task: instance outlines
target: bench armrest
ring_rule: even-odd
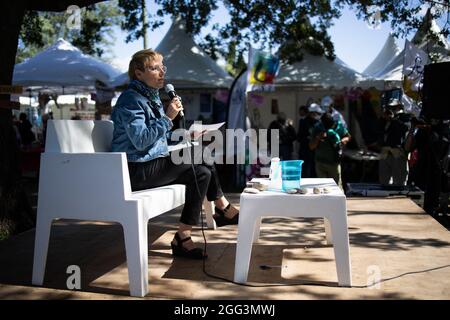
[[[53,196],[70,203],[78,201],[89,201],[94,198],[96,203],[109,202],[111,198],[124,200],[130,198],[131,190],[126,154],[121,152],[89,153],[51,153],[46,152],[41,155],[41,162],[39,188],[39,192],[50,192]]]

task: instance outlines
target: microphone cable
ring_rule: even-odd
[[[240,286],[257,288],[276,287],[303,286],[318,286],[323,287],[346,288],[358,288],[356,289],[370,288],[376,285],[408,275],[417,274],[448,268],[450,265],[445,265],[424,270],[406,272],[399,275],[381,279],[371,284],[363,285],[339,286],[338,284],[312,281],[308,282],[306,281],[284,284],[272,284],[256,285],[245,283],[239,283],[229,279],[209,273],[206,269],[206,257],[204,256],[202,260],[202,271],[208,277],[227,282]],[[190,143],[190,136],[188,133],[187,145],[186,149],[188,153],[194,177],[197,192],[200,200],[203,202],[197,179],[194,165],[190,148],[193,144]],[[204,226],[203,215],[204,211],[202,208],[201,217],[201,230],[204,243],[204,255],[207,254],[207,242],[204,230]],[[265,270],[272,269],[274,266],[260,265],[260,270]],[[182,117],[184,129],[186,126],[185,117]]]
[[[240,285],[243,285],[241,284],[233,281],[219,276],[213,275],[206,271],[206,259],[205,255],[207,254],[207,242],[204,229],[204,222],[203,217],[204,211],[202,207],[202,212],[200,213],[201,221],[201,230],[204,243],[204,256],[202,260],[202,269],[203,273],[209,277]],[[190,143],[190,136],[188,132],[188,144],[187,142],[188,147],[185,149],[187,150],[191,166],[191,167],[194,177],[196,188],[200,201],[204,202],[203,201],[198,183],[192,155],[190,151],[190,147],[194,145]],[[182,117],[183,121],[183,125],[185,129],[186,128],[186,124],[185,117]]]

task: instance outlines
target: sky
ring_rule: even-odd
[[[376,29],[369,27],[368,23],[357,18],[355,13],[349,9],[345,9],[342,15],[329,30],[330,35],[335,47],[335,54],[350,67],[359,72],[361,72],[372,62],[383,46],[391,30],[389,23],[383,23]],[[122,31],[118,27],[114,29],[114,35],[116,38],[115,44],[112,49],[115,55],[112,63],[122,71],[126,71],[130,58],[134,52],[143,49],[143,39],[129,43],[125,43],[126,33]],[[169,17],[165,17],[165,23],[160,28],[150,33],[148,37],[151,48],[156,48],[170,27],[171,21]],[[225,8],[220,7],[213,14],[210,24],[202,29],[202,34],[207,34],[210,30],[210,26],[215,23],[223,24],[229,17]],[[148,10],[154,11],[156,6],[152,1],[146,0],[147,4]],[[397,44],[401,50],[404,46],[405,39],[397,39]]]

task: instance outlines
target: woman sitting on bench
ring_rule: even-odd
[[[208,201],[215,201],[215,213],[214,218],[218,226],[237,224],[238,220],[238,210],[227,201],[222,191],[215,167],[204,164],[194,164],[196,180],[191,164],[174,164],[169,155],[167,142],[173,125],[172,121],[183,108],[179,97],[174,97],[164,112],[158,89],[164,88],[164,78],[166,71],[162,55],[152,50],[142,50],[134,54],[130,62],[128,73],[131,81],[127,89],[120,95],[113,110],[111,118],[114,123],[114,129],[112,145],[112,152],[126,152],[132,189],[133,191],[158,187],[173,184],[182,184],[186,186],[185,203],[181,216],[179,228],[171,244],[173,255],[196,259],[203,259],[207,256],[203,249],[196,247],[190,237],[193,226],[198,224],[203,200],[206,195]],[[199,190],[197,190],[196,181],[197,180]]]

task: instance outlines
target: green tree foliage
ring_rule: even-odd
[[[450,4],[449,0],[414,0],[416,1],[407,0],[338,0],[336,5],[340,7],[347,5],[356,12],[358,18],[368,20],[377,12],[382,22],[390,22],[394,35],[398,37],[403,37],[417,30],[420,26],[423,20],[424,9],[430,8],[432,19],[439,19],[441,18],[447,20],[441,28],[440,34],[448,39],[450,32],[450,18],[449,14]],[[432,30],[428,30],[430,35],[434,35],[437,41],[437,34],[434,34]]]
[[[334,58],[334,49],[326,30],[331,24],[332,19],[339,16],[339,11],[332,8],[330,1],[296,1],[235,0],[223,2],[231,17],[230,22],[221,28],[216,24],[213,28],[216,33],[210,33],[199,41],[199,45],[214,59],[224,56],[228,60],[229,70],[232,74],[242,69],[243,61],[242,55],[250,43],[257,44],[262,43],[268,49],[281,46],[280,52],[283,57],[292,60],[300,60],[304,51],[319,55],[325,55],[330,58]],[[192,1],[188,0],[154,0],[160,7],[154,14],[150,14],[148,21],[154,21],[148,26],[153,30],[161,25],[164,15],[170,15],[174,17],[180,17],[186,22],[186,30],[189,34],[198,35],[202,27],[206,26],[213,11],[217,9],[217,0]],[[133,41],[143,36],[142,14],[140,0],[119,0],[119,4],[125,17],[122,28],[130,33],[126,41]]]
[[[27,11],[24,17],[20,34],[19,44],[16,59],[16,63],[20,63],[25,59],[33,56],[38,52],[55,42],[60,37],[70,42],[85,53],[96,56],[105,60],[111,58],[104,55],[105,51],[114,41],[112,28],[120,23],[121,16],[117,5],[117,1],[107,1],[109,2],[100,3],[81,8],[81,29],[75,29],[67,27],[67,20],[70,15],[66,12],[47,12]]]
[[[339,11],[331,6],[331,1],[316,1],[299,1],[289,0],[277,1],[247,0],[243,1],[235,0],[229,0],[224,3],[230,14],[231,18],[230,22],[220,29],[220,36],[224,39],[239,43],[237,50],[241,53],[251,43],[258,43],[267,50],[273,50],[279,48],[281,57],[291,61],[301,60],[304,52],[308,52],[317,55],[324,55],[331,59],[334,59],[334,49],[327,31],[331,24],[333,19],[339,17]]]
[[[134,41],[143,37],[145,33],[144,30],[148,29],[152,30],[156,29],[163,24],[163,20],[160,16],[144,11],[142,3],[145,0],[119,0],[118,3],[120,10],[121,14],[123,18],[120,24],[122,29],[123,30],[128,32],[128,34],[125,41],[128,42]],[[143,15],[147,13],[147,18],[144,22]]]
[[[215,60],[219,59],[220,55],[223,55],[223,52],[219,50],[220,46],[220,42],[215,36],[214,38],[211,34],[207,34],[201,43],[199,43],[200,47],[214,60]]]
[[[360,19],[369,20],[376,10],[382,22],[389,21],[396,36],[403,36],[416,30],[422,21],[424,6],[432,8],[432,18],[448,17],[449,6],[447,0],[315,0],[280,0],[276,1],[256,0],[224,0],[223,2],[231,17],[230,22],[223,26],[215,25],[213,29],[218,32],[208,34],[199,41],[200,46],[215,60],[221,55],[229,59],[232,53],[235,60],[252,44],[267,50],[278,51],[282,58],[291,61],[301,60],[305,51],[314,55],[323,55],[330,59],[335,59],[334,48],[327,30],[339,16],[344,6],[350,7]],[[63,13],[37,13],[30,10],[25,16],[21,34],[17,63],[34,54],[43,47],[53,42],[59,37],[64,37],[87,53],[101,57],[111,42],[104,36],[111,32],[111,26],[120,24],[121,28],[128,33],[126,43],[143,37],[145,29],[155,30],[163,24],[163,16],[168,15],[181,17],[186,23],[186,31],[194,36],[199,34],[202,27],[207,25],[213,11],[217,9],[218,0],[155,0],[156,8],[149,7],[144,21],[143,0],[116,0],[101,3],[82,9],[82,30],[76,34],[65,27],[67,15]],[[449,36],[450,20],[442,27],[441,34],[445,37]],[[429,37],[439,42],[437,35],[430,31]]]
[[[105,52],[105,48],[110,47],[113,43],[115,39],[114,39],[112,27],[118,25],[121,18],[119,9],[117,8],[116,1],[111,1],[114,3],[101,3],[89,6],[84,9],[82,16],[82,23],[80,32],[72,31],[73,37],[72,43],[86,53],[94,56],[103,57]]]
[[[236,42],[240,44],[236,50],[241,52],[251,43],[258,43],[262,46],[273,51],[277,50],[282,58],[291,62],[301,60],[304,52],[316,55],[323,55],[330,59],[335,59],[334,48],[327,30],[341,14],[342,9],[346,6],[353,10],[359,19],[369,21],[375,17],[381,22],[390,22],[394,35],[398,37],[403,37],[416,31],[422,23],[425,10],[430,7],[432,19],[446,19],[445,25],[441,25],[441,36],[448,38],[450,29],[449,6],[450,2],[446,0],[323,0],[285,0],[275,1],[253,0],[227,0],[223,1],[231,16],[231,21],[220,29],[220,37],[223,43]],[[426,32],[428,38],[433,40],[440,45],[444,45],[430,27]]]
[[[236,46],[236,42],[230,42],[228,48],[226,56],[226,71],[230,74],[235,77],[246,67],[246,64],[243,57],[243,53],[236,50],[237,44]]]
[[[334,47],[327,30],[340,15],[343,8],[347,6],[354,10],[359,18],[369,20],[376,10],[382,22],[389,21],[396,36],[403,36],[416,30],[422,21],[423,7],[431,7],[433,19],[448,16],[448,0],[415,0],[280,0],[276,1],[256,0],[222,0],[231,17],[230,22],[223,26],[214,25],[213,32],[198,40],[199,44],[214,60],[222,56],[237,61],[250,44],[273,52],[277,51],[281,57],[291,62],[301,60],[305,52],[315,55],[323,55],[330,59],[335,58]],[[126,43],[144,37],[144,30],[154,30],[162,26],[164,16],[181,17],[186,23],[186,31],[197,38],[202,28],[208,24],[213,11],[217,9],[219,0],[155,0],[156,7],[148,7],[146,12],[143,8],[143,0],[117,0],[108,1],[85,8],[82,12],[82,30],[77,33],[70,32],[65,26],[66,13],[38,13],[29,11],[25,17],[22,30],[17,61],[22,61],[61,36],[67,39],[87,53],[102,57],[110,42],[105,35],[111,31],[111,26],[118,25],[128,33]],[[446,38],[449,34],[450,23],[448,20],[441,32]],[[430,31],[430,37],[439,42],[439,38]],[[237,65],[230,64],[231,72]]]
[[[179,0],[155,0],[155,4],[158,5],[158,9],[147,8],[147,12],[144,11],[143,0],[119,0],[118,3],[124,18],[121,23],[121,28],[129,33],[126,38],[126,42],[134,41],[143,37],[146,29],[154,30],[160,27],[163,23],[163,16],[168,15],[175,17],[179,17],[186,22],[186,32],[193,35],[199,34],[201,28],[207,24],[213,10],[217,9],[216,0],[210,0],[191,1]],[[218,40],[208,35],[201,44],[213,57],[216,57],[217,47],[216,43]],[[143,14],[146,14],[146,19],[144,20]]]
[[[211,12],[217,9],[217,0],[199,0],[195,1],[189,0],[156,0],[154,1],[163,8],[157,11],[158,16],[168,14],[174,17],[180,17],[185,21],[187,33],[195,35],[199,33],[202,27],[206,25],[211,17]]]

